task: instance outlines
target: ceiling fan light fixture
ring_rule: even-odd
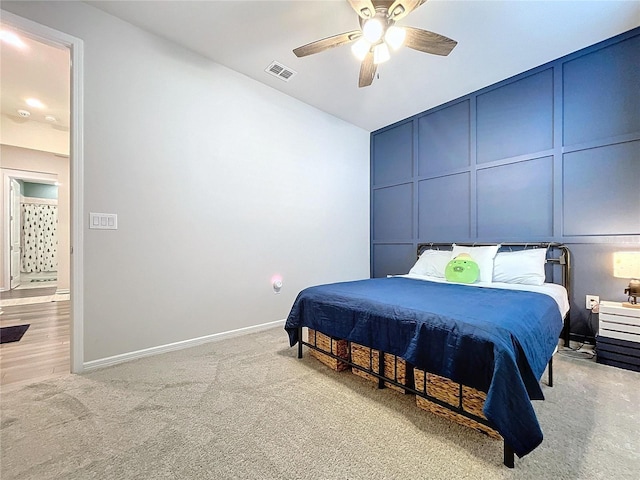
[[[387,30],[385,34],[385,42],[394,50],[398,50],[404,43],[406,35],[405,29],[400,27],[395,26],[391,25]]]
[[[382,37],[384,33],[384,27],[382,23],[378,18],[374,17],[366,21],[362,27],[363,35],[371,44],[377,43]]]
[[[385,62],[390,59],[390,54],[389,49],[386,43],[382,42],[374,47],[374,64],[377,65]]]
[[[352,44],[351,50],[354,55],[359,61],[363,61],[365,57],[371,48],[371,44],[363,37],[362,37]]]
[[[391,55],[390,49],[397,50],[404,45],[411,49],[430,54],[442,56],[449,55],[458,42],[439,34],[410,26],[398,27],[396,23],[404,18],[428,0],[348,0],[349,4],[358,16],[359,29],[320,39],[294,49],[293,53],[299,58],[318,53],[342,45],[351,44],[352,53],[361,61],[358,83],[358,88],[370,86],[376,75],[378,65],[389,60]]]

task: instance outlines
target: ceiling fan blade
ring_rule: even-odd
[[[375,14],[375,7],[371,0],[348,0],[351,6],[361,18],[365,19],[372,18]]]
[[[361,64],[358,87],[360,88],[368,86],[372,84],[374,77],[376,72],[377,66],[374,62],[374,57],[373,52],[369,52],[365,57]]]
[[[404,17],[420,6],[428,0],[395,0],[388,9],[389,18],[395,21],[397,21]]]
[[[405,26],[404,28],[406,32],[405,45],[410,48],[423,52],[437,55],[446,56],[450,54],[450,53],[457,44],[457,42],[447,37],[428,31],[412,27]]]
[[[322,39],[294,49],[293,52],[297,57],[304,57],[313,54],[354,41],[363,35],[360,30],[353,31],[344,33]]]

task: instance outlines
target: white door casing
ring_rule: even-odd
[[[12,178],[10,188],[10,288],[13,289],[20,285],[21,259],[21,244],[20,240],[21,224],[20,186],[18,182]]]

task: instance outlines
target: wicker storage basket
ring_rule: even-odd
[[[432,374],[416,368],[414,372],[415,389],[456,407],[460,406],[460,385],[447,378]],[[416,402],[419,407],[430,412],[450,419],[460,424],[480,431],[495,439],[502,439],[499,433],[491,428],[419,396],[416,396]],[[465,411],[479,417],[484,418],[483,408],[487,393],[462,385],[462,406]]]
[[[308,342],[323,351],[332,353],[344,359],[348,360],[349,354],[348,342],[345,340],[333,338],[312,329],[308,329]],[[309,354],[330,368],[337,371],[343,371],[349,369],[349,365],[325,354],[317,350],[309,349]]]
[[[355,364],[371,370],[377,374],[379,371],[379,351],[352,342],[350,345],[351,349],[351,362]],[[390,354],[385,354],[384,359],[384,371],[383,376],[406,386],[407,378],[406,363],[404,359]],[[352,367],[352,373],[371,381],[378,383],[378,378],[366,372]],[[385,386],[405,394],[404,389],[395,385],[385,382]]]

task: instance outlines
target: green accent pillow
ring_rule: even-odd
[[[480,273],[478,265],[469,254],[463,253],[451,260],[447,265],[445,271],[445,276],[446,280],[451,282],[471,284],[478,280]]]

